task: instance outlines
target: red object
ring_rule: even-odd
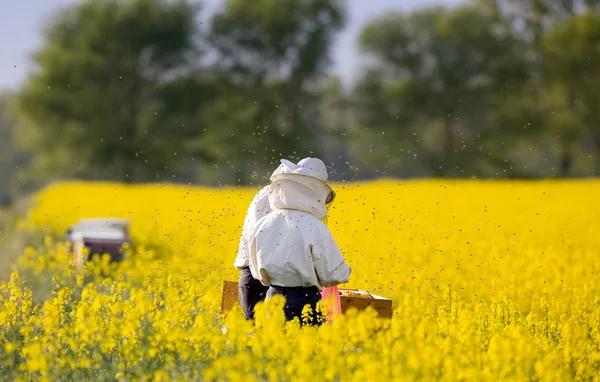
[[[322,295],[322,299],[327,310],[327,320],[332,323],[334,315],[342,313],[340,295],[337,286],[333,286],[335,287],[323,288]]]

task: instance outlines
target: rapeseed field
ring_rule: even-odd
[[[207,188],[167,185],[127,185],[107,183],[58,183],[39,193],[19,229],[47,240],[23,252],[9,282],[0,286],[0,380],[62,380],[353,381],[422,380],[461,381],[600,381],[600,181],[497,182],[493,181],[384,181],[334,184],[338,195],[327,222],[353,270],[350,282],[342,287],[361,289],[393,299],[394,313],[391,320],[380,319],[371,311],[351,312],[320,328],[301,327],[285,321],[278,298],[259,306],[255,325],[246,322],[238,309],[225,316],[220,315],[222,281],[238,279],[233,265],[245,212],[256,188]],[[81,218],[100,216],[130,218],[134,244],[123,263],[115,267],[101,258],[76,271],[67,245],[59,240],[68,226]]]

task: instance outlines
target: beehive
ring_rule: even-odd
[[[123,260],[123,246],[131,242],[128,232],[129,223],[126,219],[104,218],[94,218],[90,219],[82,219],[76,224],[70,227],[67,232],[67,240],[71,242],[73,246],[73,252],[75,259],[75,264],[77,268],[82,268],[85,262],[89,260],[95,253],[102,254],[106,253],[110,255],[110,262],[119,262]],[[83,253],[84,248],[88,249],[89,253],[87,257]]]
[[[392,300],[384,297],[372,294],[366,291],[346,289],[339,289],[340,293],[340,298],[342,313],[346,313],[349,309],[354,308],[358,310],[364,310],[368,307],[372,307],[377,312],[380,317],[387,318],[391,318],[393,313],[392,304]]]

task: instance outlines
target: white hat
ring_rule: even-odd
[[[315,178],[325,183],[327,182],[328,178],[327,170],[325,164],[320,159],[307,157],[303,159],[296,164],[286,159],[281,159],[281,164],[274,172],[270,179],[272,181],[280,175],[285,174],[290,174],[301,175]]]

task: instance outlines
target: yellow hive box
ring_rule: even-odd
[[[342,313],[346,313],[349,309],[354,308],[359,311],[367,309],[370,305],[377,313],[381,318],[391,318],[393,313],[391,300],[383,297],[371,294],[365,291],[346,289],[339,289]],[[221,311],[225,312],[231,309],[237,304],[239,304],[238,289],[238,282],[224,281],[222,295],[222,300]]]

